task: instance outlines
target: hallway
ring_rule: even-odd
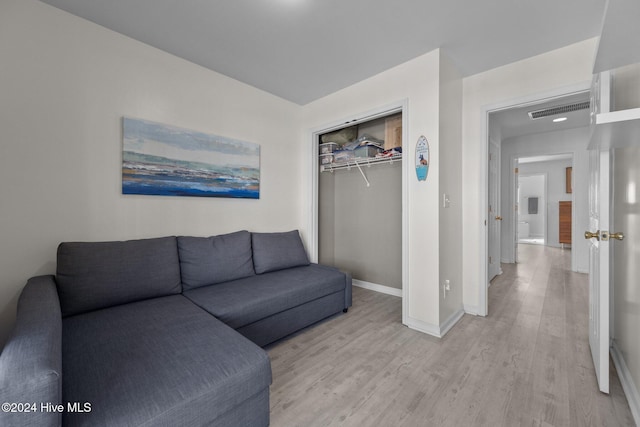
[[[635,425],[612,362],[610,366],[611,390],[609,397],[598,391],[588,340],[588,275],[571,272],[571,251],[539,245],[519,244],[518,248],[519,264],[502,264],[503,274],[493,279],[489,294],[489,321],[512,324],[510,336],[516,338],[512,345],[514,360],[529,368],[514,377],[511,401],[521,402],[521,419],[523,423],[527,416],[556,425]]]

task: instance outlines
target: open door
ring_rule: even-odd
[[[609,224],[610,200],[609,196],[610,184],[610,151],[597,148],[590,151],[589,172],[589,210],[590,230],[585,231],[585,238],[590,241],[589,254],[589,342],[600,391],[609,394],[609,302],[610,298],[609,277]]]
[[[500,177],[499,173],[500,149],[493,141],[490,141],[488,157],[489,161],[488,170],[489,170],[488,185],[488,210],[488,259],[487,261],[488,283],[497,275],[502,273],[500,264],[501,254],[501,224],[502,218],[500,215],[500,199],[499,194]]]

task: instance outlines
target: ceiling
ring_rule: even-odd
[[[529,117],[528,112],[587,101],[590,99],[590,93],[585,91],[543,101],[490,113],[489,118],[489,130],[491,139],[507,142],[511,138],[524,135],[563,130],[589,126],[590,122],[590,109],[586,109],[559,114],[533,120]],[[560,122],[553,122],[553,119],[566,116],[567,120]]]
[[[538,0],[534,2],[518,0],[262,0],[41,0],[49,4],[160,49],[298,104],[303,105],[435,49],[442,48],[465,76],[474,74],[599,35],[605,0]]]

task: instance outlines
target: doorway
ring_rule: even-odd
[[[402,322],[406,324],[409,285],[407,281],[408,263],[407,191],[408,157],[402,155],[402,147],[407,145],[406,137],[408,105],[406,100],[352,117],[344,118],[311,131],[312,178],[311,231],[309,250],[312,261],[334,266],[352,274],[353,285],[402,298]],[[353,128],[355,133],[346,137],[350,142],[342,141],[336,142],[323,136],[340,132],[347,128]],[[343,150],[323,150],[332,142],[342,146]],[[341,158],[347,148],[353,150],[353,157]],[[348,147],[354,138],[358,141],[356,149]],[[370,151],[373,146],[376,153],[379,157],[373,155]],[[361,156],[360,149],[365,149],[365,154]],[[388,201],[390,193],[394,202]],[[385,142],[393,146],[385,147]]]
[[[516,198],[518,207],[517,212],[516,240],[517,244],[528,244],[545,245],[547,232],[547,173],[531,174],[517,173],[517,193]]]
[[[561,153],[517,158],[518,172],[513,176],[515,192],[512,199],[516,202],[517,220],[514,229],[511,234],[511,241],[516,248],[514,261],[518,263],[521,245],[536,244],[559,248],[570,251],[572,247],[574,215],[573,209],[574,199],[572,180],[573,175],[574,153]],[[582,203],[583,194],[578,194],[578,201]],[[584,193],[584,187],[581,183],[578,187]],[[573,271],[578,270],[572,267]]]
[[[523,202],[517,202],[517,178],[519,159],[546,155],[572,155],[580,161],[580,174],[586,174],[588,162],[585,146],[588,139],[589,109],[589,89],[587,85],[577,85],[563,91],[511,101],[485,109],[487,120],[484,132],[486,137],[486,157],[483,166],[485,173],[484,213],[485,225],[483,229],[485,246],[481,250],[484,286],[480,286],[478,315],[487,315],[489,311],[487,295],[491,270],[495,271],[488,261],[494,259],[494,254],[499,253],[501,263],[517,263],[518,209]],[[549,244],[549,219],[543,220],[544,212],[538,214],[545,223],[533,231],[538,242]],[[500,149],[500,159],[498,167],[499,182],[492,178],[491,152],[496,144]],[[542,201],[546,202],[547,208],[556,210],[557,205],[550,206],[548,196],[530,197],[540,212]],[[580,204],[586,204],[587,199],[586,180],[581,182]],[[499,220],[500,238],[492,238],[496,220]],[[574,252],[572,258],[572,271],[585,271],[576,267],[578,263]],[[500,201],[498,209],[489,210],[495,198],[494,191]],[[571,227],[576,228],[575,209]],[[586,249],[581,247],[581,257],[585,257]],[[564,177],[560,185],[564,186]]]

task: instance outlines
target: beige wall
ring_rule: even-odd
[[[402,289],[402,169],[400,161],[393,164],[380,164],[369,167],[361,166],[371,185],[367,187],[365,182],[357,168],[337,170],[333,172],[320,173],[319,190],[319,262],[337,267],[352,274],[353,278],[375,284]]]
[[[241,229],[272,231],[299,228],[302,223],[300,165],[300,147],[297,142],[300,107],[276,97],[133,40],[34,0],[3,0],[0,4],[0,342],[4,342],[13,323],[17,296],[29,276],[54,273],[56,247],[59,242],[73,240],[115,240],[167,235],[210,235]],[[141,118],[244,140],[261,144],[261,194],[259,200],[177,197],[122,196],[121,191],[121,116]]]
[[[483,209],[486,193],[484,172],[486,168],[486,143],[483,131],[486,126],[486,118],[483,114],[483,109],[516,100],[552,92],[571,86],[590,82],[596,46],[596,39],[591,39],[463,79],[463,145],[462,149],[463,215],[463,280],[464,284],[463,295],[465,309],[471,312],[478,312],[480,302],[479,297],[481,287],[484,283],[480,254],[485,244],[483,234],[485,215]]]

